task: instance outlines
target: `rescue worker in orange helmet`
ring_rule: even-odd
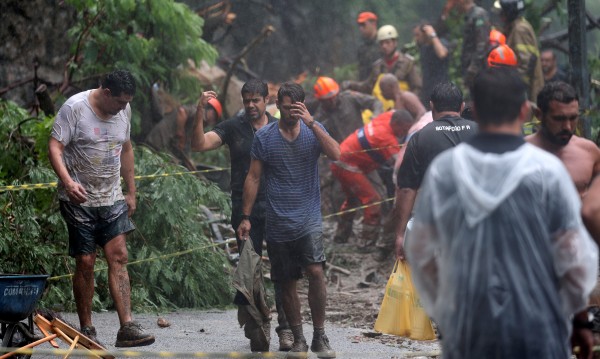
[[[319,107],[315,113],[315,117],[323,124],[329,133],[336,141],[340,142],[357,129],[363,126],[362,112],[367,109],[372,111],[374,117],[383,112],[383,104],[373,96],[353,91],[340,91],[340,87],[336,81],[329,77],[319,77],[314,86],[314,91],[315,97],[319,102]]]
[[[489,53],[487,61],[489,67],[517,67],[517,58],[514,52],[508,45],[504,44],[505,45],[500,45],[495,48]]]
[[[490,45],[493,49],[494,48],[500,45],[506,44],[506,37],[503,33],[496,29],[492,29],[490,32],[489,39]]]
[[[380,58],[379,45],[377,41],[377,32],[378,28],[377,23],[378,18],[377,15],[371,12],[362,12],[357,16],[357,21],[362,41],[357,51],[358,67],[358,81],[364,81],[369,77],[373,63]]]

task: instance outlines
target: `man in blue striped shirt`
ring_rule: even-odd
[[[238,229],[238,236],[244,240],[248,238],[251,226],[249,219],[263,172],[266,183],[266,237],[271,265],[271,280],[281,283],[283,291],[283,304],[289,324],[294,335],[294,342],[291,352],[307,352],[308,346],[303,334],[299,299],[296,288],[297,282],[302,276],[302,269],[307,274],[309,282],[308,298],[313,322],[314,331],[311,349],[320,358],[335,358],[335,353],[331,348],[324,332],[326,297],[326,287],[323,269],[325,262],[323,244],[318,159],[321,153],[325,153],[330,160],[338,160],[340,156],[339,144],[328,134],[322,125],[314,120],[303,102],[305,95],[301,86],[293,83],[284,83],[278,93],[277,106],[281,114],[280,121],[266,125],[257,132],[252,147],[250,168],[243,189],[242,221]]]

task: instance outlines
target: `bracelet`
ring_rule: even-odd
[[[437,35],[438,34],[434,33],[428,36],[432,39],[437,37]]]
[[[315,122],[315,120],[313,120],[307,124],[307,128],[308,126],[311,130],[314,126]]]
[[[241,217],[242,220],[250,220],[250,215],[242,214]]]

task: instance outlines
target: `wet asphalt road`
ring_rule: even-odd
[[[188,357],[197,352],[196,357],[221,358],[242,357],[228,353],[237,352],[250,355],[250,346],[237,322],[236,310],[211,310],[209,311],[181,311],[157,315],[153,314],[136,314],[135,319],[156,336],[156,342],[149,346],[130,349],[140,353],[126,353],[119,350],[117,357],[134,356],[140,358],[159,357],[158,351],[183,353]],[[426,353],[439,350],[437,342],[425,342],[407,341],[401,347],[382,343],[376,338],[369,338],[364,335],[365,329],[345,328],[326,322],[326,331],[332,347],[337,352],[337,358],[391,358],[418,357]],[[117,350],[114,345],[118,328],[118,318],[115,312],[93,313],[93,321],[98,333],[98,338],[110,351]],[[272,332],[271,351],[278,350],[278,341],[274,330],[276,323],[275,318],[272,323]],[[76,313],[62,313],[63,317],[71,323],[78,323]],[[304,323],[305,336],[309,342],[312,338],[312,325]],[[156,321],[160,316],[172,324],[166,328],[159,328]],[[274,352],[263,356],[273,358],[285,358],[285,353]],[[54,357],[46,354],[33,355],[33,358],[49,358]],[[50,344],[42,344],[36,348],[51,349]],[[69,349],[65,342],[59,342],[61,349]],[[315,353],[310,353],[309,358],[316,358]]]

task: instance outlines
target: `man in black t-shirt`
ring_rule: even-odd
[[[463,96],[461,91],[454,83],[447,82],[436,85],[432,91],[430,104],[434,121],[430,123],[412,136],[407,146],[403,161],[397,173],[398,188],[396,192],[395,211],[397,220],[396,237],[396,258],[404,260],[403,250],[405,231],[410,218],[416,196],[427,169],[435,157],[446,149],[453,147],[476,134],[478,126],[475,122],[461,118],[460,113],[464,107]]]
[[[264,81],[258,80],[250,80],[243,85],[241,91],[244,107],[244,112],[240,113],[228,120],[219,123],[210,131],[204,133],[202,116],[204,108],[210,99],[216,97],[216,93],[209,91],[203,93],[199,101],[196,121],[194,125],[192,137],[192,150],[202,152],[216,149],[224,144],[229,145],[231,164],[231,194],[232,206],[231,223],[233,228],[238,228],[242,220],[242,197],[244,182],[251,162],[250,153],[256,131],[269,123],[278,121],[266,111],[268,87]],[[252,226],[250,234],[255,251],[262,256],[262,246],[265,233],[265,196],[264,179],[261,179],[261,184],[258,191],[256,201],[249,218]],[[289,351],[293,343],[293,336],[289,327],[281,301],[281,288],[279,284],[275,284],[275,298],[278,315],[278,326],[276,330],[279,337],[279,351]],[[251,338],[251,351],[266,351],[270,349],[262,347],[258,340],[254,341],[247,325],[245,329],[247,337]],[[234,301],[242,311],[248,303],[243,296],[238,292]],[[241,240],[236,234],[238,248],[241,248]]]
[[[433,89],[437,84],[449,81],[449,57],[448,44],[446,40],[437,36],[435,29],[430,25],[426,23],[421,23],[413,29],[413,36],[419,48],[420,56],[421,71],[423,78],[423,86],[420,95],[420,99],[425,106],[429,107],[430,97]]]

